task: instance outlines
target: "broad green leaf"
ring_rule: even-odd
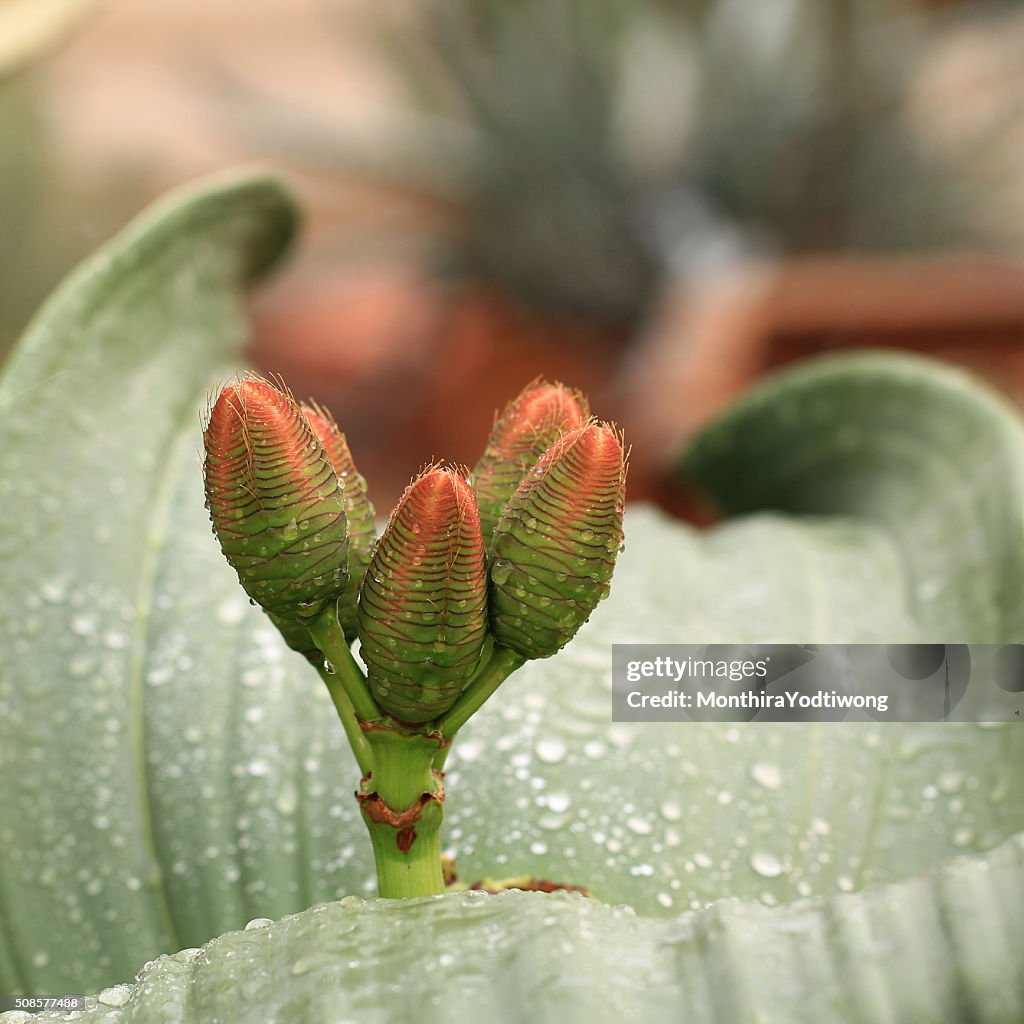
[[[105,977],[176,943],[162,873],[172,874],[173,859],[161,864],[147,761],[156,753],[148,738],[161,718],[160,700],[144,700],[151,647],[159,642],[153,617],[169,609],[158,585],[161,560],[186,559],[188,542],[178,542],[171,503],[180,479],[194,479],[199,407],[216,366],[225,374],[243,338],[237,296],[240,285],[274,259],[290,232],[293,218],[287,201],[274,184],[257,180],[213,185],[208,192],[162,205],[80,269],[44,308],[12,357],[0,386],[0,645],[0,866],[0,990],[9,991]],[[181,603],[208,601],[216,586],[195,574]],[[154,776],[174,770],[163,754],[148,764]],[[216,673],[233,648],[204,663],[203,672]],[[187,746],[189,733],[167,738],[178,758]],[[166,643],[182,633],[167,620]],[[202,515],[190,520],[198,534]],[[176,670],[188,671],[182,654]]]
[[[429,1022],[471,1021],[620,1023],[781,1021],[825,1024],[927,1021],[1014,1024],[1024,1018],[1024,915],[1024,841],[1018,836],[985,855],[957,859],[926,875],[865,892],[771,909],[752,903],[722,901],[705,910],[658,920],[570,895],[508,892],[493,897],[468,892],[410,901],[367,901],[353,896],[276,922],[255,921],[246,929],[147,965],[134,985],[115,985],[89,1000],[81,1022],[215,1021],[254,1024],[270,1021],[326,1022],[352,1020],[373,1024],[402,1020]],[[64,1020],[63,1015],[43,1013],[35,1020]]]
[[[966,883],[940,907],[904,883],[961,853],[990,850],[1024,828],[1024,730],[949,724],[610,724],[611,642],[1018,641],[1024,431],[1013,412],[958,374],[920,360],[875,356],[800,370],[752,398],[697,444],[690,465],[726,506],[754,513],[701,534],[642,508],[626,517],[626,542],[609,598],[566,651],[517,672],[463,732],[449,761],[447,842],[465,879],[526,873],[589,886],[605,904],[627,903],[645,917],[637,932],[659,937],[695,927],[705,959],[678,959],[687,991],[728,1008],[734,972],[748,952],[741,924],[717,945],[680,913],[735,896],[751,905],[711,910],[700,921],[751,920],[762,956],[779,956],[779,986],[800,989],[792,912],[763,909],[806,896],[830,897],[812,921],[838,920],[852,892],[882,884],[891,913],[871,934],[878,950],[898,947],[894,929],[920,912],[923,924],[955,905],[984,948],[1003,942],[986,894]],[[248,604],[209,531],[196,452],[205,387],[237,357],[241,336],[235,291],[252,252],[267,255],[288,221],[277,192],[257,184],[216,189],[150,215],[78,273],[42,313],[20,348],[0,388],[0,645],[7,654],[0,676],[0,991],[84,991],[126,980],[154,954],[199,945],[256,917],[278,918],[325,900],[373,893],[372,856],[352,795],[358,774],[319,678]],[[569,901],[593,941],[537,962],[569,979],[538,988],[535,1018],[587,999],[572,979],[618,959],[610,911]],[[513,963],[531,963],[517,913],[544,915],[534,896],[473,904]],[[388,944],[401,907],[357,900],[343,904],[354,933]],[[902,961],[876,956],[856,968],[915,999]],[[420,998],[422,979],[390,981],[373,971],[379,999]],[[461,929],[462,897],[434,931],[437,953]],[[498,961],[477,962],[481,985],[515,991]],[[302,999],[301,957],[273,950],[292,967],[275,976]],[[1005,907],[1020,909],[1019,855],[1012,854]],[[1020,985],[1008,975],[992,996],[1009,1000]]]

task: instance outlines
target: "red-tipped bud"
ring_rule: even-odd
[[[357,471],[345,437],[330,412],[314,403],[304,403],[300,406],[314,434],[324,447],[335,472],[343,487],[349,542],[348,560],[349,580],[339,599],[338,608],[339,621],[348,642],[353,641],[357,634],[357,608],[359,591],[372,554],[375,539],[374,508],[368,498],[366,481]]]
[[[481,661],[487,637],[487,576],[479,515],[471,486],[452,468],[429,468],[409,485],[399,502],[375,550],[363,582],[358,612],[361,652],[369,670],[369,685],[374,698],[390,715],[407,722],[428,722],[450,709]]]
[[[204,434],[206,496],[216,537],[247,594],[269,614],[290,645],[312,658],[319,657],[302,622],[320,613],[337,598],[347,582],[348,546],[344,496],[323,445],[314,436],[306,419],[291,395],[261,378],[252,375],[225,387],[212,407]]]
[[[509,499],[525,476],[551,444],[563,433],[584,423],[590,415],[584,395],[561,384],[539,381],[528,385],[519,396],[509,403],[496,421],[484,453],[473,471],[483,533],[488,543]]]
[[[571,639],[609,589],[609,583],[622,539],[625,480],[625,456],[620,435],[609,425],[592,421],[558,438],[516,490],[496,528],[492,549],[490,608],[491,632],[497,642],[530,659],[553,655]]]

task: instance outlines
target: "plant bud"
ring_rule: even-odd
[[[357,635],[357,606],[360,587],[371,557],[375,539],[374,508],[368,499],[366,481],[357,471],[345,437],[330,412],[313,403],[300,405],[314,434],[324,447],[336,474],[343,486],[349,543],[348,558],[349,580],[338,602],[338,618],[347,640],[351,643]]]
[[[362,658],[367,663],[370,690],[379,705],[395,718],[412,723],[429,721],[446,712],[455,702],[482,659],[487,637],[487,581],[483,539],[472,487],[453,469],[432,467],[411,482],[396,507],[375,550],[363,582],[358,611]]]
[[[556,439],[514,493],[495,531],[491,554],[490,623],[495,641],[528,658],[548,657],[563,648],[607,593],[617,554],[621,546],[625,483],[625,456],[620,437],[611,426],[592,421]]]
[[[514,491],[547,448],[564,432],[579,426],[589,418],[588,405],[583,395],[558,383],[551,384],[541,381],[528,385],[518,397],[509,403],[496,421],[484,453],[473,471],[483,533],[486,543],[490,542],[494,529]]]
[[[302,622],[321,613],[341,593],[347,581],[348,543],[343,493],[324,447],[314,436],[294,397],[263,379],[251,375],[224,388],[211,409],[204,434],[206,495],[214,530],[227,560],[237,572],[243,588],[270,616],[291,646],[314,660],[320,657]]]

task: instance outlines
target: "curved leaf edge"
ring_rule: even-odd
[[[37,429],[47,418],[66,423],[78,412],[76,393],[91,394],[87,380],[109,382],[117,364],[105,349],[114,316],[110,310],[125,298],[136,302],[140,283],[150,272],[166,275],[159,284],[164,293],[175,294],[178,286],[172,254],[189,249],[187,273],[206,275],[204,287],[230,296],[233,309],[240,284],[272,268],[296,230],[297,210],[284,188],[270,174],[244,169],[212,175],[165,195],[70,273],[35,315],[0,377],[0,450],[3,456],[4,555],[20,551],[25,580],[46,580],[62,546],[79,522],[77,501],[67,505],[58,474],[43,472],[40,478],[59,495],[48,513],[40,511],[41,500],[20,463],[43,467],[63,464],[69,456],[51,431]],[[210,368],[200,365],[211,340],[194,328],[192,307],[180,311],[187,340],[194,345],[191,365],[161,385],[169,416],[147,418],[148,434],[132,430],[132,445],[144,466],[119,464],[125,480],[143,473],[160,490],[159,453],[178,451],[184,419],[192,435],[213,367],[224,365],[224,355],[210,348]],[[0,857],[0,980],[6,976],[16,992],[29,983],[13,951],[24,946],[24,934],[17,940],[10,900],[15,892],[29,910],[27,919],[33,928],[40,922],[39,891],[16,881],[17,854],[5,849]],[[141,335],[133,353],[148,361],[147,350],[166,344],[168,331],[157,328]],[[0,767],[8,778],[16,715],[7,721]],[[8,809],[26,798],[27,775],[6,788]],[[96,420],[83,417],[75,420],[75,439],[96,434]],[[15,657],[7,657],[0,690],[23,668]],[[17,568],[4,561],[8,593],[16,593]],[[19,636],[18,615],[5,617],[9,638]],[[240,315],[228,325],[232,349],[241,331]],[[100,402],[115,418],[125,413],[122,403]],[[38,543],[46,521],[50,530],[45,548]],[[123,660],[135,658],[134,645],[125,645]],[[126,592],[134,600],[138,581],[134,576]],[[89,372],[67,374],[68,362]],[[26,845],[35,840],[28,827],[22,832]],[[134,745],[138,729],[123,731]],[[64,606],[54,605],[52,615],[61,616]],[[80,550],[98,551],[86,540]],[[73,814],[84,804],[68,802]],[[63,710],[73,701],[61,700]]]
[[[105,282],[119,278],[127,265],[145,261],[148,253],[164,248],[169,238],[212,224],[238,223],[247,236],[237,250],[244,259],[238,269],[241,282],[251,283],[268,273],[286,253],[298,227],[299,211],[289,192],[276,176],[259,168],[241,168],[206,176],[163,194],[119,232],[71,271],[37,310],[18,343],[0,379],[0,394],[16,381],[20,365],[45,347],[53,333],[75,334],[75,325],[85,320],[91,305],[103,299]]]
[[[802,516],[844,516],[879,526],[904,551],[910,606],[931,603],[931,616],[948,634],[934,639],[992,643],[1019,640],[1024,607],[1024,424],[1019,411],[1004,397],[967,372],[931,358],[885,350],[870,350],[812,359],[770,377],[696,437],[678,461],[678,471],[695,483],[727,517],[767,510]]]
[[[727,472],[733,462],[744,455],[743,447],[753,436],[763,443],[764,435],[755,429],[768,420],[784,423],[791,433],[802,429],[800,400],[819,397],[834,387],[886,388],[910,400],[927,390],[951,413],[982,415],[993,437],[1000,437],[1024,464],[1024,429],[1019,410],[1008,399],[971,373],[934,358],[893,350],[868,348],[849,353],[814,357],[772,373],[691,439],[676,461],[677,472],[697,484],[727,514],[773,509],[800,512],[800,508],[781,501],[786,491],[765,486],[755,493],[743,489],[746,482]],[[845,427],[873,427],[876,411],[871,402],[865,402],[859,412],[859,423],[851,417],[834,415],[830,418]],[[830,448],[838,461],[849,456],[850,450],[833,444]],[[787,452],[779,449],[775,458],[785,458]]]

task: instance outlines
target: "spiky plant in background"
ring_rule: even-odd
[[[43,205],[42,184],[46,171],[43,105],[31,73],[33,64],[50,49],[91,4],[85,0],[50,0],[36,4],[0,5],[0,222],[4,225],[0,241],[0,359],[31,311],[60,274],[49,268],[34,233]]]
[[[147,194],[142,168],[120,167],[108,182],[84,179],[79,164],[65,169],[57,159],[47,76],[42,66],[44,59],[98,7],[96,0],[34,0],[26,3],[0,3],[0,245],[0,361],[49,290],[85,253],[129,219]]]
[[[434,76],[449,89],[455,113],[477,142],[460,183],[467,215],[456,250],[465,267],[536,303],[634,322],[668,263],[683,265],[735,256],[750,247],[790,253],[919,248],[959,237],[963,228],[952,184],[928,152],[907,111],[908,89],[927,34],[925,24],[887,0],[677,0],[669,3],[574,0],[534,0],[510,6],[494,0],[462,0],[431,5],[425,18]]]
[[[8,82],[0,80],[0,216],[4,225],[2,247],[0,251],[0,358],[23,324],[34,302],[41,298],[43,291],[34,280],[25,281],[23,273],[15,271],[23,265],[24,255],[31,244],[33,220],[39,209],[42,162],[41,130],[37,100],[26,82]]]

